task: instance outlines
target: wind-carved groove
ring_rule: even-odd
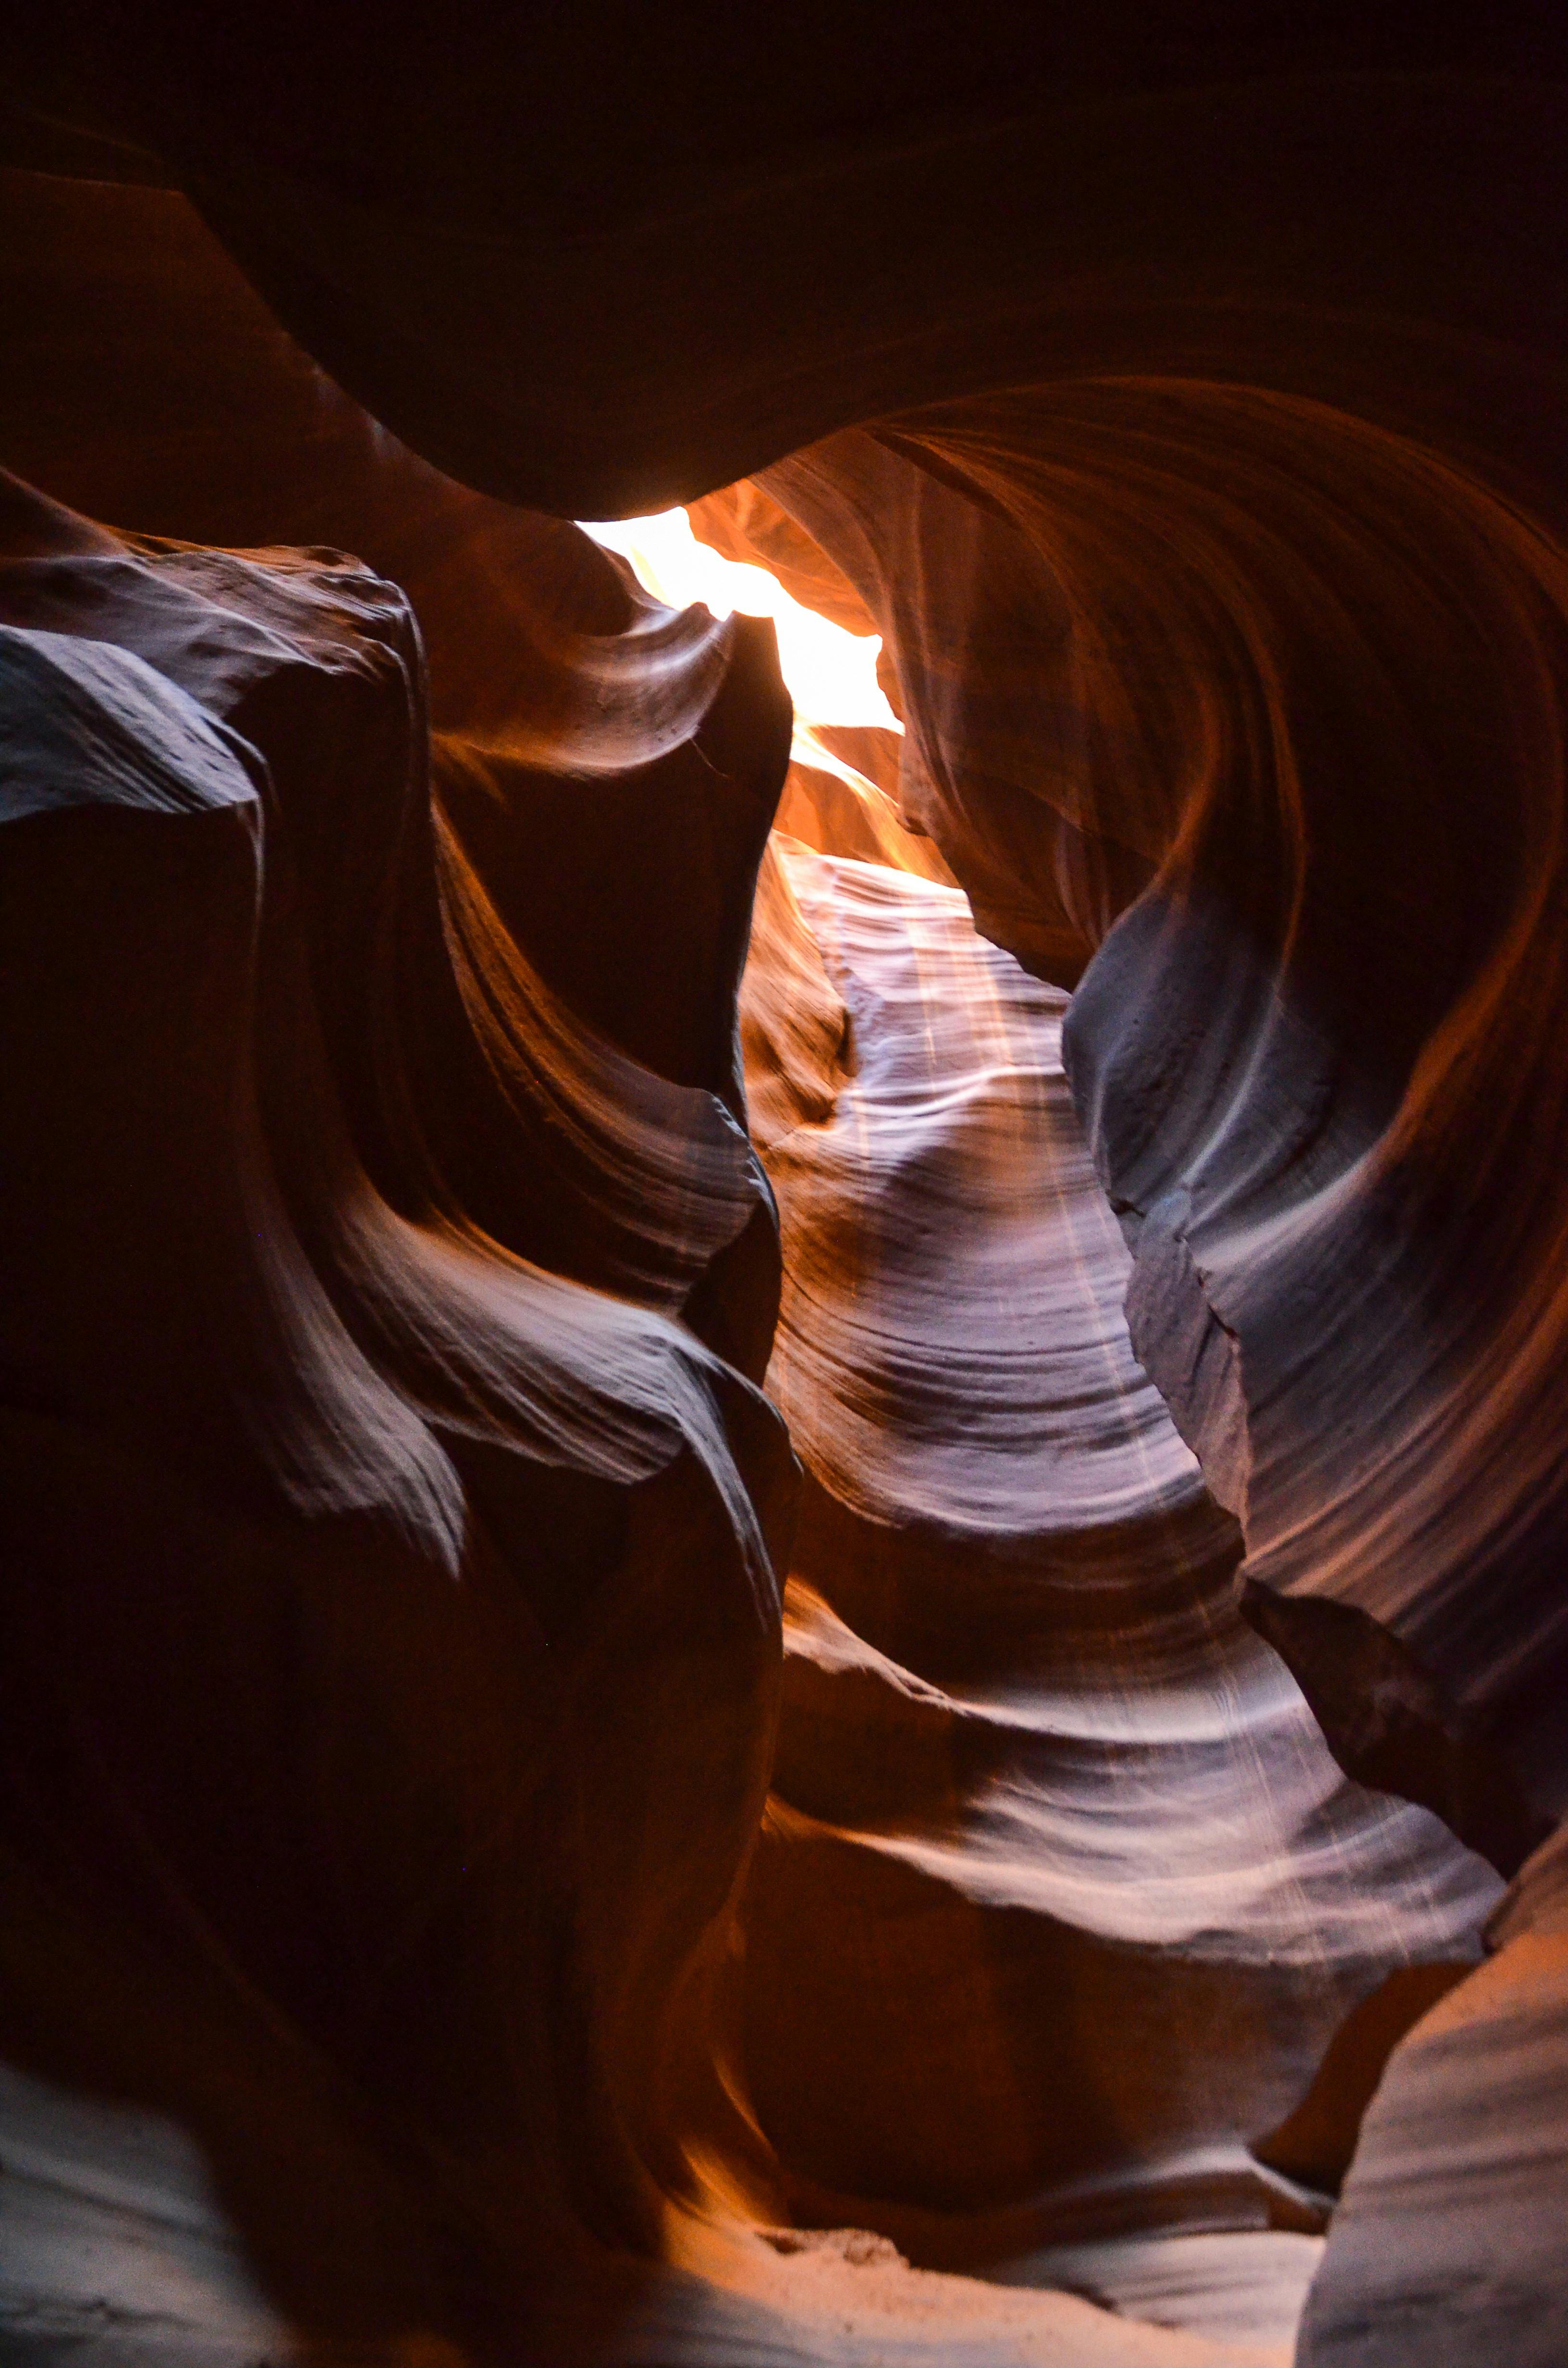
[[[876,9],[454,11],[436,22],[77,1],[6,25],[0,181],[0,2346],[101,2360],[412,2368],[1135,2365],[1560,2368],[1565,2340],[1564,1541],[1564,700],[1562,31],[1522,4],[1415,26],[1376,11],[970,11],[919,27]],[[698,528],[881,643],[901,733],[794,738],[767,626],[665,609],[568,521],[691,501]]]

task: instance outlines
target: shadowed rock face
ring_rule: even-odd
[[[1301,2362],[1558,2362],[1567,2342],[1563,2025],[1563,918],[1562,35],[1532,9],[1467,24],[1232,5],[895,26],[869,9],[632,27],[611,6],[524,30],[478,5],[403,29],[355,6],[256,20],[75,1],[4,36],[0,552],[4,1589],[0,1596],[0,2327],[18,2358],[586,2362],[1282,2360],[1309,2274]],[[765,627],[663,611],[563,518],[697,496],[700,530],[884,643],[905,734],[790,768],[790,717]]]
[[[564,2217],[612,2241],[647,2241],[674,2133],[660,2089],[713,2077],[696,1991],[757,1814],[776,1682],[778,1605],[763,1528],[789,1501],[783,1429],[753,1388],[675,1319],[767,1203],[758,1169],[723,1101],[733,1070],[677,1084],[601,1036],[542,983],[428,785],[421,652],[406,598],[352,562],[131,544],[18,493],[3,579],[4,636],[6,793],[6,1096],[22,1156],[6,1164],[5,1214],[17,1275],[6,1303],[6,1837],[26,1915],[16,1933],[22,2068],[49,2079],[74,2068],[82,2035],[33,1993],[39,1951],[70,1952],[73,1924],[207,1992],[273,2052],[421,2196],[409,2281],[435,2312],[452,2309],[450,2250],[481,2262],[526,2204],[534,2246]],[[730,784],[756,818],[731,861],[755,867],[781,765],[778,678],[752,633],[708,626],[687,660],[710,688],[687,723],[693,762],[709,714],[747,700],[762,755]],[[580,1234],[594,1285],[540,1261],[529,1214],[546,1118],[580,1155],[575,1190],[661,1213],[621,1254]],[[97,2002],[99,2080],[169,2114],[161,1983],[144,2014]],[[247,2180],[245,2112],[196,2041],[188,2071],[217,2180]],[[348,2320],[378,2293],[378,2248],[354,2226],[324,2241]],[[319,2208],[260,2184],[264,2238],[290,2262],[289,2223]],[[312,2121],[284,2128],[278,2180],[314,2181]],[[686,1711],[643,1686],[642,1649],[662,1630]],[[671,996],[653,1024],[711,1031],[710,1015]],[[708,1189],[686,1225],[657,1169]],[[616,1739],[594,1742],[586,1705],[619,1695]],[[716,963],[709,991],[722,1012],[735,979]],[[574,1871],[586,1850],[606,1881],[585,1892]],[[658,753],[648,792],[676,788]]]

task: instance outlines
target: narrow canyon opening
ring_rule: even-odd
[[[1005,6],[926,25],[841,6],[648,21],[608,0],[546,24],[464,0],[444,18],[74,1],[0,36],[0,2358],[31,2368],[1560,2368],[1568,2341],[1565,1487],[1568,501],[1562,463],[1563,43],[1516,9],[1463,28],[1312,10],[1117,8],[1102,25]]]
[[[1290,2347],[1368,2100],[1392,2046],[1474,1964],[1501,1880],[1427,1812],[1346,1780],[1287,1668],[1238,1611],[1239,1507],[1220,1505],[1133,1351],[1124,1306],[1131,1259],[1069,1097],[1061,1053],[1068,996],[984,939],[938,850],[904,822],[901,774],[917,805],[920,761],[876,681],[890,671],[852,586],[760,488],[745,485],[667,518],[586,530],[626,557],[654,598],[784,617],[780,659],[796,713],[790,766],[763,862],[739,1009],[752,1133],[780,1211],[783,1291],[766,1383],[805,1472],[784,1598],[784,1685],[768,1802],[740,1912],[742,2057],[752,2106],[783,2169],[795,2251],[892,2260],[1020,2289],[1069,2290],[1132,2317],[1233,2344]],[[809,641],[764,552],[782,561],[825,630]]]

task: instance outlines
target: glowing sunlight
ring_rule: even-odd
[[[716,618],[736,611],[772,618],[777,629],[781,670],[801,723],[878,725],[897,731],[902,729],[876,679],[876,662],[881,645],[879,636],[855,636],[796,602],[775,577],[760,567],[730,561],[697,540],[684,507],[655,515],[619,521],[580,523],[597,541],[628,558],[642,586],[657,598],[677,608],[702,601]]]

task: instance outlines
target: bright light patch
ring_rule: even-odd
[[[627,557],[642,585],[654,598],[676,609],[703,602],[716,619],[736,612],[772,618],[776,626],[781,671],[801,724],[880,725],[898,732],[902,729],[875,678],[881,637],[854,635],[796,602],[773,575],[760,567],[729,561],[697,540],[684,507],[652,516],[619,521],[580,523],[598,543]]]

